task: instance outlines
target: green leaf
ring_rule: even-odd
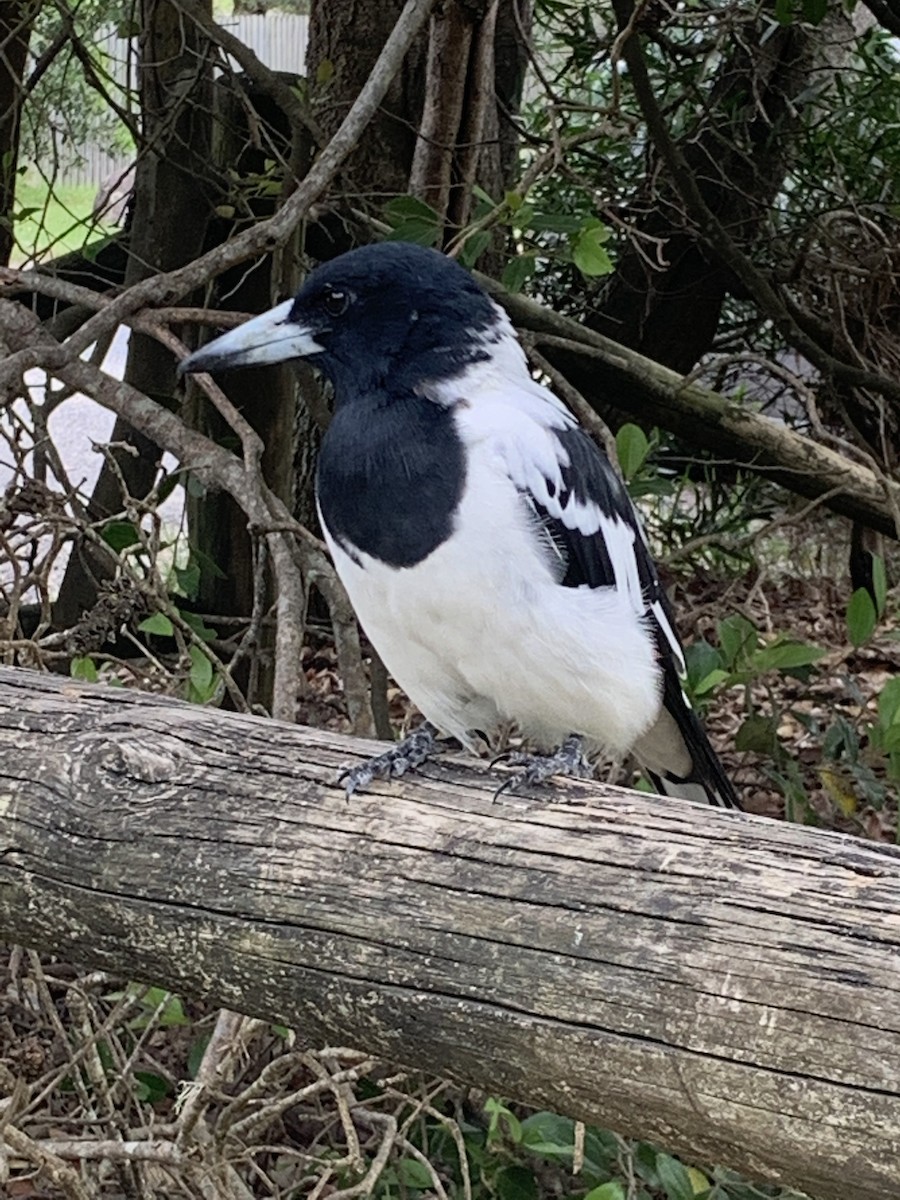
[[[179,996],[174,994],[170,993],[167,998],[159,1018],[159,1024],[164,1027],[186,1026],[191,1023],[184,1012],[183,1006]]]
[[[205,703],[211,696],[214,690],[213,683],[213,666],[211,662],[198,646],[192,645],[189,650],[192,665],[189,676],[190,693],[189,698],[193,701],[199,703]]]
[[[398,1178],[406,1187],[419,1190],[431,1189],[433,1183],[431,1174],[425,1165],[415,1158],[409,1157],[403,1157],[396,1162],[396,1170]]]
[[[848,605],[846,619],[848,633],[850,640],[854,647],[860,647],[871,637],[874,631],[877,619],[875,605],[869,591],[865,588],[858,588],[854,592]]]
[[[490,1097],[485,1101],[484,1110],[489,1116],[488,1137],[489,1141],[505,1134],[514,1144],[520,1144],[522,1137],[521,1123],[502,1101],[494,1097]]]
[[[202,641],[207,643],[216,639],[216,632],[206,625],[202,617],[196,614],[186,611],[179,610],[182,619]]]
[[[117,553],[139,542],[139,535],[133,523],[122,521],[110,521],[105,524],[101,531],[101,538]]]
[[[734,742],[735,749],[743,751],[751,751],[776,758],[780,749],[780,744],[777,737],[777,721],[772,717],[755,714],[745,719],[735,735]]]
[[[715,668],[693,686],[693,693],[698,696],[703,695],[711,691],[720,685],[729,678],[729,672],[719,668]]]
[[[525,284],[533,275],[535,270],[535,263],[533,257],[526,255],[520,255],[510,260],[504,269],[501,282],[511,292],[520,292]]]
[[[777,669],[784,670],[812,665],[825,655],[825,650],[810,644],[786,641],[773,643],[759,648],[752,654],[748,666],[760,672]]]
[[[758,634],[754,625],[740,614],[733,614],[717,623],[717,632],[722,653],[727,667],[732,668],[746,657],[748,653],[756,648],[758,641]]]
[[[896,725],[900,725],[900,677],[895,677],[887,682],[881,690],[878,699],[878,706],[879,722],[882,727],[887,728]]]
[[[333,61],[327,58],[323,58],[316,67],[316,83],[321,86],[327,85],[333,77],[335,71]]]
[[[610,1180],[587,1193],[583,1200],[626,1200],[626,1193],[621,1183],[616,1180]]]
[[[531,1152],[566,1161],[571,1161],[574,1151],[574,1123],[570,1118],[566,1118],[550,1112],[537,1112],[521,1122],[522,1145],[528,1148]]]
[[[608,1131],[588,1126],[585,1132],[584,1145],[585,1166],[584,1164],[584,1175],[586,1184],[609,1178],[620,1153],[620,1147],[614,1136]]]
[[[649,451],[649,441],[641,428],[633,423],[626,423],[620,427],[616,435],[616,449],[619,465],[626,480],[631,480],[643,464]]]
[[[177,588],[189,599],[194,600],[198,594],[201,577],[200,565],[194,562],[190,562],[185,568],[175,567],[173,573]]]
[[[157,496],[161,504],[175,491],[175,489],[183,484],[183,480],[179,472],[176,471],[162,478],[157,487]]]
[[[395,226],[387,236],[385,240],[392,241],[403,241],[427,247],[435,247],[441,232],[439,227],[414,217]]]
[[[384,213],[390,224],[395,220],[418,217],[435,223],[440,219],[435,209],[419,198],[409,195],[403,195],[388,201],[384,207]]]
[[[703,638],[700,638],[685,648],[685,658],[689,681],[703,680],[713,671],[723,667],[723,659],[719,651]]]
[[[141,621],[138,626],[138,631],[157,636],[168,637],[173,636],[174,628],[169,617],[162,613],[157,612]]]
[[[585,228],[574,240],[572,246],[573,262],[586,277],[598,277],[610,274],[613,269],[613,263],[603,243],[609,239],[609,232],[604,225]]]
[[[460,264],[470,269],[491,242],[491,233],[486,230],[481,230],[467,238],[458,257]]]
[[[403,240],[426,246],[433,246],[437,242],[443,226],[443,222],[436,211],[423,201],[413,196],[402,196],[389,201],[384,208],[385,217],[392,228],[387,240]]]
[[[184,1012],[180,997],[164,988],[156,986],[145,988],[140,984],[128,984],[127,994],[141,993],[140,999],[141,1013],[128,1022],[131,1029],[143,1029],[147,1027],[154,1013],[160,1010],[155,1021],[162,1027],[184,1026],[191,1023]]]
[[[803,19],[807,22],[814,25],[819,25],[825,17],[827,12],[828,0],[802,0],[802,11]]]
[[[668,1155],[663,1153],[658,1153],[656,1163],[656,1170],[661,1184],[669,1200],[694,1200],[695,1193],[689,1176],[686,1169],[682,1163]]]
[[[686,1170],[690,1180],[693,1190],[694,1196],[704,1196],[711,1191],[712,1185],[706,1175],[696,1167],[687,1167]]]
[[[71,659],[69,671],[71,678],[78,680],[89,682],[97,682],[99,677],[96,665],[91,657],[87,656],[76,656]]]
[[[539,1196],[537,1184],[532,1172],[523,1166],[514,1165],[501,1168],[494,1178],[494,1189],[498,1200],[538,1200]]]
[[[154,1073],[139,1070],[134,1072],[134,1077],[136,1084],[135,1092],[139,1101],[152,1104],[163,1099],[170,1094],[172,1089],[170,1083],[163,1077]]]
[[[521,208],[509,214],[505,219],[505,223],[515,229],[521,230],[525,230],[529,228],[533,213],[533,206],[524,203]]]

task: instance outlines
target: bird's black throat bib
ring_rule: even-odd
[[[453,519],[465,486],[465,452],[455,426],[452,410],[410,393],[400,398],[380,394],[339,404],[323,441],[318,467],[317,492],[321,514],[330,534],[352,558],[361,552],[394,567],[413,567],[431,554],[453,532]]]

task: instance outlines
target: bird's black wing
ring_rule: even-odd
[[[581,428],[574,426],[550,431],[558,443],[559,477],[550,479],[545,471],[539,481],[534,476],[522,491],[540,523],[553,555],[557,558],[560,586],[616,587],[629,593],[638,616],[648,622],[653,633],[662,674],[663,708],[670,715],[693,764],[688,776],[648,771],[657,790],[663,794],[678,794],[678,785],[698,785],[710,803],[731,807],[740,807],[733,788],[683,690],[684,660],[671,607],[648,549],[640,521],[625,488],[604,455]]]

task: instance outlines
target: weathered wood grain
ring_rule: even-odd
[[[900,1196],[900,853],[851,838],[579,783],[543,791],[547,799],[491,798],[494,784],[481,763],[451,760],[347,802],[334,781],[338,767],[371,750],[372,743],[4,668],[0,672],[0,936],[295,1026],[309,1043],[353,1044],[399,1061],[661,1143],[696,1160],[714,1161],[836,1200],[880,1200]]]

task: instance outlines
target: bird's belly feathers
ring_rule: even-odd
[[[470,459],[466,486],[449,537],[416,566],[397,569],[347,546],[348,553],[325,531],[339,573],[361,623],[389,670],[431,722],[465,742],[468,730],[492,734],[500,722],[511,721],[540,742],[552,744],[574,731],[614,751],[624,751],[655,721],[661,706],[660,675],[651,635],[626,598],[612,588],[562,587],[558,582],[526,508],[510,480],[477,455]]]

